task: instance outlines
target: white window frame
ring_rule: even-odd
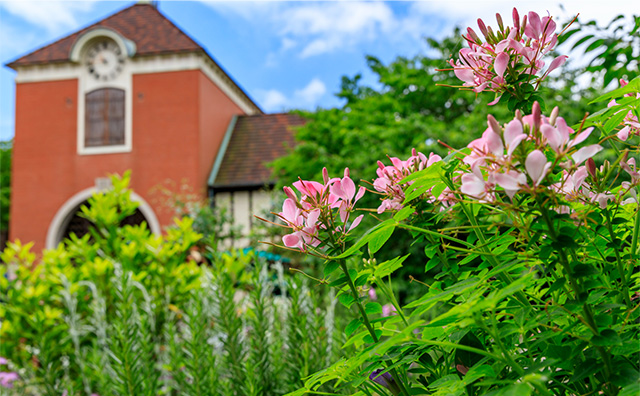
[[[77,135],[77,154],[82,155],[89,155],[132,152],[132,77],[130,57],[135,53],[135,45],[114,31],[106,28],[96,28],[82,35],[73,45],[70,56],[71,61],[80,62],[80,70],[78,78]],[[97,146],[85,147],[85,115],[86,108],[85,101],[87,93],[103,88],[115,88],[124,90],[125,96],[125,119],[124,144],[120,145]],[[120,47],[121,52],[126,55],[125,62],[122,70],[115,79],[105,82],[96,80],[90,75],[84,62],[88,50],[96,41],[105,39],[110,40]]]

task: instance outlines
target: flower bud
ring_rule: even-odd
[[[590,174],[594,181],[596,180],[596,168],[595,161],[592,159],[594,158],[589,158],[586,162],[586,167],[589,174]]]
[[[478,24],[478,26],[481,32],[487,41],[489,40],[487,28],[482,19],[478,18],[477,22]]]
[[[532,113],[534,126],[534,130],[537,131],[540,129],[541,123],[541,111],[539,103],[535,101],[532,108]]]
[[[327,184],[329,180],[328,171],[326,167],[324,167],[322,171],[323,179],[325,185]]]
[[[487,117],[489,125],[496,134],[501,135],[502,133],[502,129],[499,124],[497,120],[490,114]]]
[[[516,29],[517,35],[519,35],[520,23],[518,10],[514,7],[512,13],[513,20],[514,26],[515,31]]]
[[[496,13],[496,18],[498,25],[499,26],[501,31],[504,31],[504,26],[502,18],[500,14],[501,13]]]
[[[559,109],[557,105],[552,111],[549,119],[549,123],[553,126],[555,126],[557,118],[559,114]]]
[[[477,36],[476,32],[470,27],[467,28],[468,38],[466,38],[470,41],[472,41],[479,44],[481,43],[481,39]]]
[[[515,114],[515,118],[519,120],[521,122],[523,122],[523,117],[522,112],[518,109],[516,109]]]
[[[298,199],[295,193],[291,187],[285,186],[283,189],[288,198],[292,199],[294,202],[298,203]]]

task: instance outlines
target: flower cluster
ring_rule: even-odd
[[[0,371],[0,387],[9,388],[13,388],[13,382],[17,381],[20,378],[16,372],[4,371]],[[0,365],[8,365],[8,361],[5,357],[0,357]]]
[[[317,247],[323,242],[320,236],[321,230],[330,230],[336,240],[347,234],[361,222],[363,215],[356,217],[347,228],[355,203],[365,194],[365,188],[361,187],[356,191],[355,183],[349,176],[349,169],[345,169],[343,178],[329,178],[327,169],[323,168],[323,183],[300,180],[292,184],[302,196],[298,198],[292,187],[284,187],[284,191],[288,198],[284,201],[282,212],[276,215],[282,219],[293,232],[284,236],[282,241],[286,247],[295,248],[306,252],[309,247]],[[338,209],[339,216],[334,216],[333,209]]]
[[[522,116],[518,110],[515,118],[503,127],[489,114],[488,119],[488,127],[480,138],[473,141],[467,146],[472,150],[463,160],[470,168],[470,172],[463,174],[461,178],[461,193],[484,202],[495,202],[498,187],[502,188],[508,197],[512,199],[519,190],[534,191],[542,185],[554,164],[558,164],[565,168],[563,179],[560,184],[553,184],[552,189],[564,192],[570,196],[580,189],[588,173],[579,165],[600,151],[602,147],[597,144],[591,145],[575,150],[576,146],[588,138],[593,129],[592,127],[576,133],[559,115],[556,107],[549,118],[541,115],[539,105],[535,102],[532,115]],[[554,160],[549,162],[547,155]]]
[[[622,127],[617,134],[617,136],[620,140],[625,141],[631,136],[640,134],[640,123],[636,117],[630,109],[622,122]],[[628,82],[620,78],[620,86],[622,87],[626,86]],[[608,105],[608,107],[612,107],[617,105],[616,101],[612,100]],[[634,95],[632,93],[624,95],[627,97],[631,97]],[[636,98],[640,98],[640,93],[636,93]]]
[[[374,180],[373,185],[376,191],[383,193],[385,196],[377,210],[378,214],[388,210],[394,211],[400,210],[405,199],[405,189],[412,184],[412,182],[404,183],[400,182],[412,173],[425,169],[433,164],[442,160],[440,156],[430,153],[428,157],[422,153],[412,149],[412,155],[405,162],[395,157],[390,158],[392,165],[386,166],[380,161],[378,161],[378,168],[376,171],[378,178]],[[427,199],[433,202],[433,197]]]
[[[499,96],[511,89],[517,81],[518,86],[522,82],[517,78],[523,74],[529,75],[537,85],[553,70],[562,65],[568,57],[564,55],[555,58],[545,72],[540,76],[535,78],[541,71],[546,63],[540,59],[552,50],[557,44],[558,36],[555,32],[556,24],[551,17],[540,17],[536,12],[530,12],[521,19],[515,7],[512,14],[514,26],[504,26],[501,14],[496,14],[499,30],[495,33],[491,27],[486,26],[482,19],[478,19],[478,25],[485,41],[480,38],[473,29],[469,27],[464,37],[470,47],[459,50],[459,60],[449,62],[458,78],[464,82],[463,86],[470,87],[476,92],[487,90],[495,92],[498,98],[490,104],[498,103]]]

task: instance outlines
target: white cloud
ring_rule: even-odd
[[[59,34],[69,29],[77,27],[78,23],[76,16],[78,12],[89,12],[93,7],[95,0],[85,1],[71,1],[50,0],[46,1],[14,0],[9,1],[0,1],[0,6],[10,13],[33,25],[39,26],[45,29],[51,34]]]
[[[315,106],[319,100],[327,91],[326,85],[318,78],[313,78],[307,86],[294,92],[294,99],[297,105],[302,105],[299,107]]]
[[[318,104],[321,98],[326,94],[327,90],[326,85],[319,78],[313,78],[305,87],[294,90],[293,94],[289,97],[280,91],[275,89],[258,91],[256,95],[261,106],[266,112],[283,111],[289,109],[314,109]]]
[[[308,1],[296,2],[221,2],[202,0],[205,4],[226,15],[236,15],[252,23],[265,24],[281,39],[281,52],[299,47],[299,55],[303,58],[332,52],[338,49],[348,49],[366,41],[373,41],[381,35],[390,33],[399,25],[389,5],[383,2],[347,2],[343,1],[327,2],[312,2]]]
[[[284,94],[277,90],[274,89],[262,92],[258,92],[261,104],[264,109],[268,111],[278,111],[283,109],[287,106],[288,100]]]
[[[508,24],[513,6],[517,6],[523,16],[527,11],[535,11],[542,15],[549,11],[558,21],[565,21],[579,13],[584,20],[594,19],[604,25],[618,14],[629,14],[637,0],[611,0],[604,2],[577,0],[527,0],[523,1],[501,0],[452,0],[442,1],[428,0],[411,2],[406,13],[393,13],[403,7],[391,7],[392,2],[311,1],[285,2],[260,1],[256,2],[224,2],[201,0],[219,12],[229,15],[236,15],[252,23],[263,24],[279,36],[282,43],[281,52],[296,49],[300,57],[310,57],[342,50],[350,50],[365,42],[372,42],[383,38],[392,42],[413,42],[417,46],[421,45],[423,36],[441,38],[451,33],[453,27],[457,25],[461,27],[476,26],[476,18],[482,18],[490,24],[495,25],[495,13],[500,12]],[[564,7],[564,11],[559,7],[560,2]]]

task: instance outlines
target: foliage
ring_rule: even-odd
[[[152,194],[156,194],[156,200],[174,216],[179,218],[188,217],[193,220],[193,230],[203,236],[199,245],[208,247],[209,252],[213,254],[219,251],[221,246],[225,246],[240,235],[238,228],[232,224],[232,218],[226,207],[214,207],[208,199],[203,200],[200,195],[195,193],[190,185],[184,181],[178,188],[171,180],[159,185],[152,189]]]
[[[613,81],[632,78],[640,73],[640,66],[638,62],[640,55],[640,15],[626,16],[621,14],[617,16],[606,26],[598,26],[596,21],[584,21],[578,18],[573,26],[559,39],[560,43],[567,41],[571,37],[578,38],[573,42],[572,49],[584,46],[584,53],[593,56],[585,70],[593,74],[593,81],[603,78],[603,85],[607,86]]]
[[[322,316],[334,316],[335,306],[325,304],[325,296],[285,277],[280,263],[269,264],[250,253],[232,252],[216,255],[212,267],[198,266],[190,257],[190,250],[202,237],[193,230],[193,220],[187,217],[180,220],[162,236],[152,235],[145,225],[118,227],[119,221],[137,208],[131,200],[127,176],[112,179],[113,189],[93,196],[82,213],[96,226],[82,239],[73,237],[55,250],[45,251],[40,262],[30,250],[31,244],[11,243],[3,253],[0,269],[0,355],[3,375],[9,372],[19,378],[6,382],[0,377],[0,393],[12,395],[170,395],[277,395],[295,388],[287,380],[289,371],[307,372],[325,367],[348,350],[334,349],[315,350],[298,361],[287,357],[302,344],[285,334],[301,334],[308,345],[327,345],[334,333],[334,325],[318,330],[316,322],[298,321],[291,323],[290,306],[304,304],[309,314],[318,312]]]
[[[8,142],[0,142],[0,231],[4,231],[8,230],[9,217],[10,199],[11,169],[11,161],[12,145],[10,141]]]
[[[540,104],[535,102],[529,115],[518,110],[510,117],[490,117],[474,126],[481,137],[467,140],[464,149],[451,149],[445,158],[413,151],[407,161],[394,157],[378,163],[374,187],[384,200],[378,212],[391,211],[391,216],[378,215],[375,225],[356,237],[348,221],[351,213],[357,213],[355,187],[346,169],[342,179],[324,167],[321,182],[300,180],[284,190],[287,197],[279,216],[290,232],[283,239],[284,246],[324,259],[323,276],[316,281],[333,289],[339,302],[359,315],[345,327],[346,345],[355,347],[357,352],[304,379],[302,387],[289,395],[317,394],[321,385],[335,381],[355,395],[585,395],[589,394],[636,395],[640,389],[640,367],[637,357],[640,352],[640,278],[637,270],[640,257],[640,204],[638,199],[640,150],[640,76],[595,99],[589,104],[598,111],[572,128],[561,116],[566,104],[543,116]],[[421,294],[404,304],[398,299],[391,281],[409,258],[407,252],[382,260],[379,254],[384,245],[397,244],[394,230],[407,230],[412,244],[424,246],[425,270],[438,272],[430,283],[420,283]],[[595,158],[606,146],[615,154],[612,161]],[[380,291],[388,305],[371,301],[371,290]],[[347,164],[363,159],[347,156]],[[324,135],[317,141],[334,139]]]

